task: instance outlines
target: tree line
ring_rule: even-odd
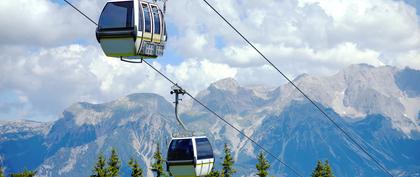
[[[107,161],[103,153],[99,154],[97,161],[93,168],[92,173],[89,177],[120,177],[121,160],[118,158],[117,150],[113,148],[109,157]],[[237,172],[234,166],[235,161],[234,161],[231,150],[227,144],[224,144],[224,155],[220,170],[213,168],[212,172],[206,177],[231,177]],[[153,171],[156,177],[170,177],[169,173],[164,170],[165,160],[163,157],[159,146],[158,146],[153,156],[154,160],[151,170]],[[270,165],[264,154],[265,153],[260,152],[257,156],[258,163],[255,165],[256,171],[256,176],[261,177],[266,177],[270,176],[269,171]],[[311,177],[334,177],[331,166],[330,166],[328,161],[323,162],[318,160],[316,166],[311,175]],[[137,159],[131,158],[128,163],[131,170],[131,177],[144,177],[144,173]],[[33,177],[36,175],[36,171],[25,170],[20,173],[10,174],[10,177]],[[0,165],[0,177],[6,177],[4,173],[4,169]]]

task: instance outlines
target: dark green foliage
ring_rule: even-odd
[[[106,160],[103,154],[101,153],[99,156],[93,171],[94,174],[89,177],[117,177],[120,175],[118,174],[121,166],[121,161],[120,161],[116,151],[115,149],[112,149],[110,158],[108,159],[108,163],[106,163]]]
[[[106,166],[106,161],[104,155],[101,153],[98,158],[98,161],[97,161],[93,171],[94,175],[89,176],[91,177],[108,177],[107,168],[106,170],[105,164]]]
[[[107,172],[108,170],[109,177],[117,177],[120,175],[118,174],[121,166],[121,161],[120,161],[116,151],[114,148],[111,151],[111,155],[108,161],[108,167]]]
[[[323,177],[334,177],[332,170],[329,164],[328,160],[326,160],[325,163],[323,173]]]
[[[232,157],[230,148],[229,148],[226,143],[224,146],[224,152],[225,154],[224,159],[222,165],[222,171],[221,175],[224,177],[230,177],[237,171],[233,168],[234,162],[234,161]]]
[[[220,177],[220,174],[218,170],[213,169],[206,177]]]
[[[154,171],[156,173],[157,177],[162,177],[167,176],[164,171],[163,164],[164,166],[165,161],[162,156],[161,152],[160,151],[160,147],[158,144],[157,147],[156,152],[155,152],[153,157],[155,161],[152,165],[152,171]]]
[[[134,159],[130,159],[129,163],[129,167],[130,166],[132,171],[131,174],[132,177],[143,177],[143,171],[138,163],[138,161]]]
[[[323,170],[324,168],[322,162],[319,160],[318,159],[316,167],[311,176],[312,177],[323,177]]]
[[[311,177],[334,177],[333,173],[328,161],[326,160],[324,165],[322,162],[318,160],[317,163],[317,165],[313,172]]]
[[[34,171],[24,170],[24,171],[25,172],[12,174],[9,176],[14,177],[32,177],[36,175],[36,172]]]
[[[257,171],[258,169],[257,175],[260,177],[267,177],[268,175],[268,171],[267,171],[270,167],[270,165],[266,159],[265,158],[264,154],[261,151],[258,156],[258,163],[256,165]]]
[[[0,166],[0,177],[5,177],[4,172],[4,170],[2,166]]]

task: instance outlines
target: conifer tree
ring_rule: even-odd
[[[332,170],[329,164],[328,160],[326,160],[325,163],[323,170],[323,177],[334,177]]]
[[[312,177],[323,177],[323,172],[324,168],[322,162],[319,160],[318,159],[316,167],[313,172],[311,176]]]
[[[155,152],[153,157],[155,161],[152,165],[152,171],[156,172],[157,177],[163,177],[167,176],[164,171],[163,164],[164,164],[164,160],[160,151],[160,147],[158,144],[157,147],[156,152]]]
[[[220,177],[220,174],[218,170],[213,169],[206,177]]]
[[[106,166],[106,161],[104,155],[101,153],[98,158],[98,161],[97,161],[93,171],[94,174],[89,177],[108,177],[107,168],[106,170],[105,164]]]
[[[234,161],[232,157],[230,148],[229,148],[226,143],[224,146],[224,152],[225,154],[224,159],[222,165],[223,168],[222,169],[221,175],[224,177],[230,177],[237,171],[233,168],[234,162]]]
[[[132,158],[131,160],[130,158],[129,165],[130,166],[132,171],[131,174],[132,177],[143,177],[143,171],[139,165],[137,160],[136,160]]]
[[[33,177],[37,174],[36,173],[35,171],[25,170],[23,171],[25,172],[12,174],[9,176],[14,177]]]
[[[267,177],[268,175],[268,171],[267,171],[270,167],[270,165],[266,159],[265,158],[264,154],[261,151],[258,156],[258,163],[256,165],[257,171],[258,169],[257,175],[260,177]]]
[[[5,177],[4,172],[4,170],[2,166],[0,166],[0,177]]]
[[[107,170],[109,175],[109,177],[119,177],[119,173],[118,175],[121,165],[121,161],[119,159],[118,155],[116,151],[117,150],[113,148],[111,151],[111,155],[109,159],[108,160],[108,166]]]

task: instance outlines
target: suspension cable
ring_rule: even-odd
[[[280,74],[297,90],[324,115],[325,119],[326,118],[338,129],[354,144],[364,153],[372,159],[384,172],[393,177],[389,170],[388,170],[373,156],[347,132],[335,121],[322,109],[306,94],[288,77],[271,61],[252,43],[235,27],[222,15],[206,0],[203,0],[214,12],[238,34],[241,38],[253,48],[256,52]]]
[[[233,125],[233,124],[229,122],[221,116],[211,109],[199,100],[197,99],[191,94],[180,86],[178,85],[164,74],[146,61],[143,62],[145,63],[154,70],[167,80],[173,84],[178,86],[179,88],[184,90],[187,95],[196,102],[198,103],[207,110],[225,123],[242,135],[252,142],[254,144],[258,146],[258,147],[269,155],[273,157],[274,159],[278,161],[286,167],[290,169],[292,172],[298,176],[303,177],[299,172],[287,164],[279,158],[265,148],[254,140],[249,136],[247,135],[242,131],[238,128]]]
[[[84,13],[76,7],[71,3],[69,1],[65,0],[62,1],[64,1],[74,9],[77,11],[86,18],[90,21],[97,26],[98,26],[98,23],[97,23]]]
[[[180,89],[184,90],[187,95],[192,99],[198,103],[211,113],[235,130],[242,135],[252,142],[252,143],[256,145],[262,150],[289,169],[295,174],[300,177],[303,177],[303,175],[293,168],[287,164],[278,157],[276,156],[265,148],[243,132],[238,128],[236,127],[231,123],[226,120],[221,116],[207,106],[199,100],[197,99],[187,91],[177,84],[164,74],[157,69],[152,65],[147,62],[148,61],[143,60],[144,64],[145,63],[154,70],[167,80],[174,85],[177,85]],[[97,26],[99,25],[95,22],[76,7],[66,0],[63,0],[71,6],[81,14],[91,21],[91,22]]]

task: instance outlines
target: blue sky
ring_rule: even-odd
[[[144,92],[153,92],[170,99],[169,89],[170,84],[144,65],[131,65],[105,57],[96,41],[94,33],[96,27],[61,0],[17,0],[0,2],[0,26],[8,26],[0,34],[0,57],[3,61],[0,67],[0,120],[30,119],[44,121],[55,120],[61,116],[62,111],[74,103],[81,101],[100,103],[116,99],[131,93]],[[284,0],[280,1],[268,0],[263,4],[256,0],[211,0],[210,2],[236,26],[283,71],[292,78],[304,73],[315,75],[330,75],[352,64],[365,63],[376,66],[390,65],[401,68],[408,67],[420,69],[420,40],[419,3],[415,0],[398,1],[394,0],[366,0],[362,1],[344,0]],[[213,82],[228,77],[235,78],[241,85],[264,85],[270,87],[276,87],[284,83],[272,69],[201,1],[179,0],[170,0],[168,4],[167,21],[169,39],[164,56],[154,61],[154,65],[193,93],[197,93]],[[98,19],[99,14],[106,0],[70,0],[78,7],[94,19]]]

